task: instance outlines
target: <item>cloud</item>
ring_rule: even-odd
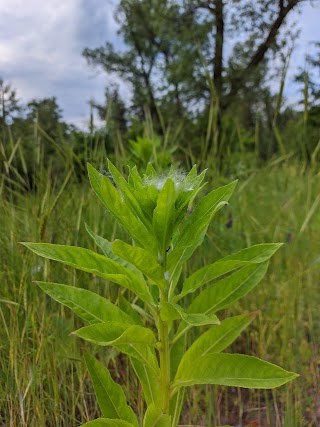
[[[117,35],[118,26],[113,17],[118,0],[46,0],[0,0],[1,27],[0,32],[0,77],[12,83],[17,90],[18,97],[27,102],[34,98],[40,98],[56,96],[63,111],[65,120],[75,123],[82,126],[89,119],[89,101],[92,97],[99,102],[103,101],[105,85],[113,81],[120,83],[120,92],[125,99],[130,99],[130,89],[114,76],[107,76],[102,70],[90,68],[81,54],[84,47],[97,48],[109,40],[119,48],[124,48],[123,42]],[[289,77],[287,86],[290,96],[293,91],[293,75],[299,66],[303,66],[305,53],[309,51],[308,42],[320,38],[320,9],[316,1],[314,8],[307,1],[301,8],[301,16],[295,13],[290,16],[291,23],[295,19],[302,28],[301,36],[291,60]]]
[[[85,46],[94,47],[104,44],[106,40],[111,40],[116,44],[120,42],[116,34],[117,26],[113,18],[114,3],[101,0],[69,0],[65,2],[58,0],[52,0],[45,2],[41,0],[12,0],[8,2],[0,1],[0,13],[2,17],[0,37],[0,72],[5,81],[10,81],[17,90],[18,97],[22,98],[25,103],[33,98],[40,98],[56,96],[60,105],[64,112],[64,119],[82,124],[89,116],[89,110],[88,101],[92,98],[102,102],[107,78],[103,73],[89,67],[81,54]]]

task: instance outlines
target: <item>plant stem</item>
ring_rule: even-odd
[[[160,393],[161,405],[163,413],[169,413],[170,393],[170,354],[169,331],[169,327],[168,322],[161,320],[159,315],[159,324],[158,328],[160,345]],[[161,291],[160,301],[160,305],[167,301],[168,297],[165,291]]]

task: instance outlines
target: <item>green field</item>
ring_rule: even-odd
[[[257,311],[257,318],[235,343],[229,351],[257,356],[300,374],[299,379],[273,391],[260,391],[208,386],[194,388],[188,392],[180,422],[183,425],[216,426],[225,424],[245,426],[256,419],[259,426],[286,427],[318,426],[320,421],[320,346],[320,294],[319,290],[320,244],[320,175],[316,167],[306,167],[299,162],[280,159],[241,174],[238,186],[229,206],[220,211],[210,228],[204,244],[195,254],[189,263],[185,276],[196,269],[221,257],[256,243],[269,242],[282,242],[286,243],[272,259],[267,276],[254,292],[236,304],[227,314]],[[124,232],[116,225],[95,196],[86,181],[78,183],[73,172],[63,187],[63,181],[53,184],[49,174],[40,181],[36,191],[23,191],[6,182],[1,195],[0,238],[1,289],[0,294],[0,425],[11,427],[77,426],[100,415],[82,357],[84,349],[88,349],[110,367],[114,378],[124,386],[128,398],[137,414],[142,418],[144,409],[137,380],[125,357],[119,357],[114,349],[101,350],[68,334],[83,324],[72,312],[50,299],[33,281],[44,280],[84,287],[98,292],[116,302],[120,291],[117,286],[92,276],[35,256],[20,245],[19,241],[40,241],[81,246],[98,250],[85,229],[85,222],[95,231],[111,240],[116,236],[126,238]],[[218,174],[213,167],[208,170],[208,190],[233,180],[237,174]],[[195,337],[190,333],[188,339],[192,341]]]

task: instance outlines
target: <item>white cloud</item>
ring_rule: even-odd
[[[92,97],[102,102],[105,84],[107,80],[104,74],[89,67],[80,52],[89,44],[93,47],[101,45],[108,39],[116,40],[116,24],[112,17],[114,9],[112,3],[101,0],[69,0],[64,2],[60,0],[30,0],[26,1],[16,0],[0,0],[0,14],[1,18],[0,37],[0,72],[5,81],[10,81],[17,90],[18,95],[25,103],[33,98],[40,98],[56,96],[67,120],[79,123],[86,121],[89,115],[89,107],[87,103]]]
[[[88,101],[92,98],[102,102],[105,84],[109,81],[120,81],[113,76],[108,78],[103,72],[88,66],[81,54],[84,47],[97,47],[103,45],[108,39],[119,47],[124,46],[116,34],[117,24],[112,17],[118,0],[9,0],[0,0],[0,76],[11,82],[17,90],[17,94],[26,102],[33,98],[41,98],[55,96],[64,112],[65,119],[80,124],[86,122],[89,116],[89,108]],[[294,74],[298,67],[303,65],[305,53],[309,51],[308,42],[320,38],[320,9],[316,1],[314,8],[307,2],[302,5],[302,15],[292,14],[291,20],[296,20],[302,29],[301,36],[291,61],[288,83],[288,92],[294,91],[292,84]],[[121,85],[121,94],[128,99],[131,93],[125,85]]]

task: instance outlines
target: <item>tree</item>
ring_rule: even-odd
[[[8,124],[8,120],[12,119],[16,113],[21,112],[21,107],[17,98],[16,90],[12,88],[11,84],[5,83],[1,77],[0,79],[0,125],[3,142],[5,142],[6,136],[5,137],[6,131],[6,127]]]

